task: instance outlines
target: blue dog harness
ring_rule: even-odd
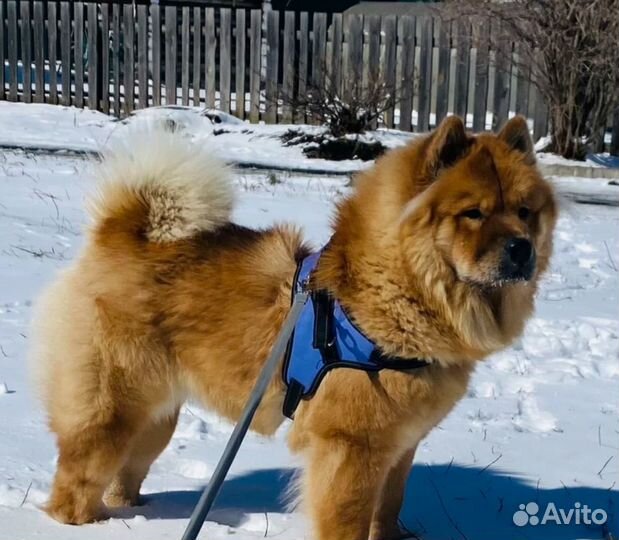
[[[417,369],[429,365],[427,361],[415,358],[411,359],[384,355],[380,350],[351,320],[339,302],[325,290],[316,290],[310,292],[310,299],[305,305],[290,339],[284,359],[283,372],[283,379],[287,387],[283,410],[285,417],[292,418],[301,400],[311,398],[318,388],[321,381],[328,371],[334,368],[342,367],[374,372],[384,369],[405,370]],[[304,258],[298,265],[293,286],[293,298],[295,293],[307,290],[311,274],[319,260],[321,252],[316,252]]]

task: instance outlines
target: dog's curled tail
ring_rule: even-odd
[[[177,133],[167,131],[162,127],[149,125],[139,128],[129,129],[127,137],[115,141],[103,152],[102,161],[97,167],[98,185],[97,193],[91,200],[90,211],[96,221],[95,230],[107,238],[115,233],[128,234],[159,243],[173,242],[188,238],[198,233],[212,231],[229,222],[234,202],[234,189],[229,171],[223,163],[212,155],[204,141],[193,141]]]

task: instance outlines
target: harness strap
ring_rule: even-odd
[[[283,414],[291,419],[301,400],[311,398],[318,388],[320,383],[327,372],[334,368],[342,367],[372,372],[376,372],[385,369],[405,371],[427,367],[429,362],[416,358],[408,358],[386,355],[369,339],[348,315],[343,307],[327,290],[318,289],[310,292],[311,300],[306,304],[288,344],[283,366],[283,379],[287,387],[283,408]],[[299,262],[294,280],[293,292],[307,289],[311,274],[318,262],[321,252],[311,254]]]

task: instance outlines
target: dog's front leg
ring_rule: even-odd
[[[388,455],[357,441],[339,439],[315,439],[311,441],[309,453],[310,460],[305,474],[304,491],[303,495],[314,526],[316,540],[368,540],[373,511],[386,476],[389,464]]]
[[[370,537],[370,540],[396,540],[410,536],[408,533],[403,533],[398,523],[399,514],[404,496],[404,491],[416,448],[407,451],[402,455],[388,472],[379,498],[377,502],[372,521]]]

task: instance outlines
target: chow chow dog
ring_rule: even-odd
[[[194,144],[174,134],[155,130],[113,146],[99,167],[100,182],[91,206],[93,220],[83,252],[42,297],[35,323],[38,337],[32,365],[59,449],[58,466],[46,512],[62,523],[81,524],[105,517],[105,507],[136,505],[146,472],[173,435],[181,405],[190,397],[234,422],[239,416],[290,307],[291,289],[298,262],[312,251],[294,226],[280,225],[260,231],[232,223],[234,191],[227,169],[212,157],[207,146]],[[325,289],[342,304],[360,329],[389,356],[426,359],[429,365],[417,370],[385,370],[375,373],[340,368],[329,371],[313,398],[301,402],[289,433],[290,449],[303,455],[306,464],[300,483],[301,498],[318,540],[393,540],[401,535],[397,522],[405,483],[417,445],[461,399],[477,362],[509,345],[521,332],[531,314],[539,279],[549,263],[557,207],[552,191],[537,169],[526,121],[516,116],[497,134],[469,134],[460,118],[448,117],[431,133],[385,155],[370,169],[358,175],[351,193],[337,204],[332,236],[311,278],[310,288]],[[275,376],[251,426],[260,434],[272,435],[283,420],[284,382]]]

